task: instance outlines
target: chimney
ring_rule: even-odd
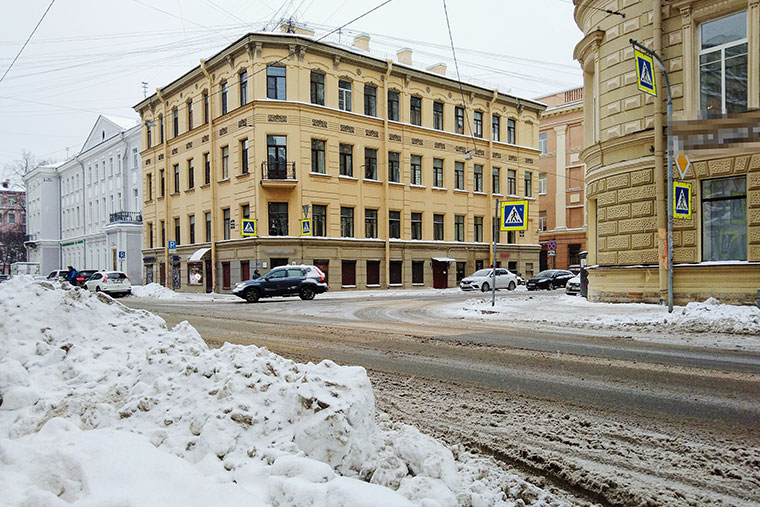
[[[291,19],[282,19],[279,26],[281,33],[290,33],[309,36],[309,37],[313,37],[315,34],[315,32],[304,25],[300,25],[295,22]]]
[[[438,63],[433,65],[427,68],[428,71],[442,75],[446,76],[447,66],[445,63],[441,62]]]
[[[354,38],[353,42],[353,46],[357,48],[361,49],[365,51],[369,51],[369,47],[370,37],[368,34],[360,34]]]
[[[397,51],[397,58],[398,62],[402,64],[412,66],[412,50],[409,48],[403,48]]]

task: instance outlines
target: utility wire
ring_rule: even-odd
[[[1,83],[13,66],[25,48],[36,31],[39,27],[52,6],[56,0],[51,0],[51,2],[34,28],[26,40],[16,56],[13,60],[8,68],[0,79]]]

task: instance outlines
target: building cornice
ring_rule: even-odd
[[[582,68],[585,68],[586,63],[589,61],[589,55],[598,50],[604,38],[605,32],[599,29],[596,29],[587,34],[576,46],[573,53],[573,58],[579,61]]]

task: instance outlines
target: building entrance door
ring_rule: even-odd
[[[206,293],[210,293],[213,291],[212,278],[212,265],[210,259],[205,259],[205,289]]]
[[[439,261],[433,260],[433,287],[437,289],[444,289],[448,287],[447,280],[448,282],[448,263]]]
[[[159,279],[161,284],[165,286],[167,285],[166,276],[166,266],[163,262],[159,264]]]

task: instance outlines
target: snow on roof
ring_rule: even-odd
[[[116,116],[106,115],[100,115],[102,116],[115,124],[125,130],[128,130],[135,126],[139,125],[139,117],[129,118]]]

